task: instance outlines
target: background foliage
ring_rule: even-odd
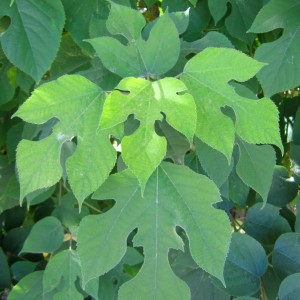
[[[300,211],[298,191],[300,180],[300,55],[300,0],[162,0],[105,0],[1,0],[0,6],[0,286],[2,299],[203,299],[208,300],[299,299],[300,287]]]

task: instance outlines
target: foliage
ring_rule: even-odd
[[[249,300],[298,299],[300,279],[299,243],[300,225],[300,208],[298,192],[300,181],[300,105],[299,16],[300,0],[283,1],[277,0],[176,0],[99,0],[95,1],[63,0],[1,0],[0,6],[0,286],[2,299],[162,299]]]

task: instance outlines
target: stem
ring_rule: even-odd
[[[263,285],[262,280],[260,280],[260,285],[261,299],[264,300],[268,300],[268,297],[266,293]]]
[[[93,206],[86,202],[83,202],[83,206],[84,205],[95,211],[96,212],[101,213],[103,212],[99,209]]]
[[[61,179],[59,183],[58,199],[58,205],[61,206],[62,193],[63,183]]]
[[[73,240],[72,234],[73,233],[69,232],[70,234],[69,245],[69,249],[71,252],[72,248],[72,238]]]

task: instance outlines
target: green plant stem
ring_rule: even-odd
[[[63,181],[61,179],[59,182],[58,200],[59,207],[60,205],[61,207],[62,192],[63,185]]]
[[[264,287],[261,279],[260,281],[260,287],[261,299],[264,300],[269,300],[264,288]]]
[[[94,211],[100,213],[102,213],[102,211],[93,206],[86,202],[83,202],[83,206],[84,205],[88,207]]]

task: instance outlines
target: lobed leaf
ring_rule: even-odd
[[[107,22],[107,28],[112,35],[120,34],[125,37],[127,41],[126,45],[122,43],[117,39],[109,36],[99,37],[88,40],[93,47],[107,69],[123,77],[130,76],[145,76],[143,77],[155,76],[163,74],[170,70],[176,63],[179,56],[180,44],[177,30],[172,20],[167,13],[160,17],[153,27],[147,40],[143,39],[141,32],[146,23],[140,12],[127,7],[112,3],[111,10]]]
[[[147,181],[150,176],[159,164],[166,154],[167,143],[165,138],[157,135],[154,129],[155,120],[163,120],[163,112],[166,116],[166,121],[175,129],[183,134],[192,142],[196,121],[196,110],[193,98],[190,94],[186,92],[186,87],[180,80],[173,78],[165,78],[152,83],[146,80],[139,78],[125,78],[120,82],[116,88],[107,98],[104,105],[102,116],[100,122],[100,127],[103,131],[109,129],[125,121],[129,115],[134,114],[135,118],[140,121],[140,125],[136,131],[132,134],[123,138],[122,143],[122,156],[124,161],[137,177],[141,185],[143,191]]]
[[[138,275],[121,287],[119,293],[119,299],[135,298],[142,299],[146,297],[150,299],[189,299],[189,293],[187,288],[173,273],[169,265],[168,256],[169,248],[182,249],[183,243],[175,230],[178,225],[187,233],[192,256],[199,266],[223,281],[223,270],[231,234],[228,220],[225,214],[219,210],[213,208],[212,204],[221,199],[216,187],[208,178],[195,173],[186,167],[167,163],[162,163],[148,181],[143,198],[141,196],[139,184],[132,172],[128,169],[120,173],[111,176],[93,196],[97,199],[113,199],[117,202],[114,207],[103,215],[85,217],[81,222],[78,233],[78,253],[82,264],[83,280],[84,285],[92,279],[108,271],[118,264],[125,253],[127,237],[134,229],[138,229],[133,241],[135,246],[143,246],[145,257],[144,263]],[[94,260],[96,254],[98,259]]]
[[[48,263],[44,272],[43,281],[43,295],[51,292],[55,292],[55,299],[69,299],[80,300],[84,297],[79,291],[75,285],[76,281],[81,279],[81,274],[80,263],[76,252],[72,250],[64,250],[55,255]],[[64,283],[61,286],[61,281]]]
[[[186,64],[181,80],[185,83],[196,102],[198,116],[196,130],[196,136],[205,143],[220,152],[222,152],[230,163],[235,138],[235,134],[247,142],[253,144],[275,144],[283,151],[278,128],[278,112],[276,107],[270,99],[265,98],[258,100],[249,99],[238,95],[233,87],[228,84],[229,81],[234,80],[243,82],[254,76],[261,68],[263,64],[254,60],[242,53],[232,49],[218,48],[207,48],[195,56]],[[227,115],[221,110],[227,107],[231,108],[234,112],[234,116]]]
[[[233,36],[237,38],[242,41],[246,42],[251,47],[256,35],[248,32],[247,31],[253,22],[259,11],[263,5],[263,0],[242,0],[244,1],[236,0],[230,0],[231,7],[231,11],[230,15],[226,18],[225,22],[227,30]],[[239,24],[239,26],[236,25]]]
[[[18,283],[10,293],[9,292],[8,300],[17,300],[24,299],[24,300],[41,299],[42,296],[43,298],[43,289],[42,287],[43,271],[36,271],[34,272],[29,274],[18,282]]]
[[[77,138],[77,147],[73,155],[68,158],[66,162],[67,175],[72,189],[80,205],[87,196],[98,188],[108,176],[115,163],[116,153],[109,140],[107,132],[97,130],[104,100],[104,94],[100,88],[80,75],[66,75],[54,81],[45,84],[36,89],[28,100],[18,110],[15,115],[30,123],[41,124],[53,118],[60,120],[53,127],[53,132],[43,140],[37,141],[22,140],[17,149],[17,166],[21,188],[20,201],[31,192],[55,184],[62,175],[62,167],[60,161],[61,146],[67,141]]]
[[[260,45],[257,50],[254,57],[258,60],[268,64],[267,66],[260,71],[257,76],[264,90],[265,95],[270,96],[278,92],[284,91],[299,86],[300,84],[300,80],[298,75],[300,71],[300,57],[298,49],[298,46],[300,42],[300,30],[299,19],[300,1],[298,0],[283,1],[277,0],[271,0],[260,10],[251,27],[248,31],[258,33],[271,31],[278,28],[283,28],[283,35],[278,39],[272,42]]]

